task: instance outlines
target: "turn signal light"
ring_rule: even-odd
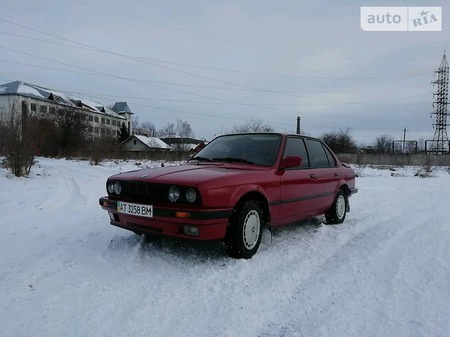
[[[177,211],[175,214],[176,217],[178,218],[182,218],[184,219],[192,217],[190,216],[192,215],[188,212],[185,212]]]

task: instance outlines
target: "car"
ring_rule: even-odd
[[[324,214],[327,224],[341,224],[350,210],[349,197],[356,193],[354,169],[342,163],[326,144],[319,139],[296,134],[274,133],[242,133],[218,136],[182,165],[144,169],[113,175],[107,179],[106,186],[108,195],[99,199],[100,206],[109,213],[110,224],[141,234],[159,235],[198,240],[222,240],[227,253],[230,257],[249,259],[256,253],[260,244],[263,229],[277,227]]]

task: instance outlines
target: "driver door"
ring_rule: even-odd
[[[315,174],[315,170],[310,168],[308,155],[303,137],[290,136],[287,140],[283,155],[283,158],[290,156],[301,156],[303,160],[300,166],[292,168],[286,169],[281,176],[281,184],[280,188],[281,198],[281,204],[279,216],[281,222],[286,223],[293,222],[307,217],[316,215],[317,204],[315,198],[317,194],[316,190],[317,186],[317,178]]]

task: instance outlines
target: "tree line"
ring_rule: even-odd
[[[99,129],[100,133],[94,137],[89,129],[88,116],[78,109],[70,107],[63,107],[58,109],[58,113],[48,117],[29,111],[26,101],[21,104],[17,99],[9,103],[7,110],[0,111],[0,155],[4,155],[4,165],[16,176],[28,175],[33,164],[35,156],[58,157],[83,157],[89,159],[93,164],[97,164],[104,158],[120,157],[120,143],[129,138],[130,133],[125,123],[121,124],[117,133],[109,128]],[[178,119],[176,124],[170,123],[158,132],[162,135],[181,135],[186,138],[194,135],[189,123]],[[152,124],[147,122],[141,125],[152,130]]]
[[[0,151],[5,157],[7,167],[17,176],[29,174],[35,156],[66,157],[87,157],[96,165],[104,158],[113,158],[120,152],[119,145],[131,135],[124,122],[121,126],[118,133],[103,132],[97,137],[93,137],[88,131],[89,123],[86,115],[76,109],[68,107],[50,119],[31,114],[27,111],[27,107],[20,107],[16,101],[8,112],[3,112],[0,116]],[[185,138],[193,138],[194,134],[190,124],[177,118],[176,123],[169,123],[158,130],[153,123],[148,122],[140,123],[136,117],[133,121],[136,131],[145,133],[149,136],[164,138],[178,137]],[[320,138],[336,153],[356,153],[360,149],[351,134],[350,129],[325,132]],[[231,130],[226,131],[226,133],[259,132],[274,132],[273,127],[259,119],[251,119],[243,124],[235,124]],[[372,153],[388,153],[393,152],[393,138],[387,135],[380,135],[370,147]]]
[[[88,130],[88,120],[86,114],[70,107],[59,109],[58,113],[49,118],[44,118],[40,115],[30,112],[25,102],[20,105],[18,101],[13,101],[8,109],[0,114],[0,153],[4,155],[6,164],[15,176],[28,175],[33,164],[35,156],[62,157],[87,157],[97,163],[104,154],[114,154],[117,150],[117,145],[120,137],[124,137],[127,130],[122,127],[118,135],[106,131],[97,137],[92,137]]]

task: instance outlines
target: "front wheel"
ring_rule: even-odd
[[[325,217],[328,224],[338,224],[342,223],[345,219],[347,211],[347,207],[348,199],[347,195],[345,194],[343,190],[339,190],[333,203],[330,209],[325,213]]]
[[[229,228],[225,242],[226,251],[230,257],[249,259],[255,254],[259,247],[261,239],[263,226],[263,216],[262,211],[258,204],[253,200],[248,200],[240,207],[236,211],[230,220]]]

